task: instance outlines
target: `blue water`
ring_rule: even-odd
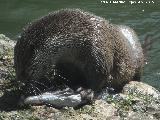
[[[111,2],[111,0],[106,1],[96,0],[0,0],[0,33],[4,34],[9,37],[15,40],[17,39],[23,29],[23,27],[33,20],[49,13],[49,12],[63,8],[80,8],[94,13],[99,16],[103,17],[111,21],[112,23],[117,24],[122,24],[127,25],[134,29],[138,35],[142,43],[145,37],[145,36],[151,34],[154,42],[150,51],[148,51],[147,57],[148,61],[148,65],[145,65],[143,77],[142,78],[144,82],[148,83],[153,86],[154,86],[160,90],[160,61],[159,63],[160,57],[160,2],[157,1],[159,0],[138,0],[142,2],[141,3],[136,2],[137,3],[131,4],[126,0],[124,4],[120,4],[107,3],[105,2]]]

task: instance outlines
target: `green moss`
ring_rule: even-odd
[[[132,102],[133,96],[131,95],[129,95],[124,98],[121,98],[118,94],[116,95],[109,95],[106,99],[106,101],[114,106],[117,110],[119,116],[123,117],[127,116],[128,111],[132,109],[133,101]]]
[[[41,120],[37,117],[33,116],[28,119],[29,120]]]

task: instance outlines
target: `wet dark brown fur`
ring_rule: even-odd
[[[132,46],[128,41],[122,34],[117,26],[112,24],[108,21],[102,18],[90,13],[77,9],[66,9],[53,12],[35,21],[26,27],[23,32],[15,47],[15,58],[14,58],[16,70],[16,79],[22,82],[26,85],[29,83],[31,83],[28,89],[32,87],[37,84],[37,92],[41,92],[47,87],[57,86],[61,84],[67,85],[73,89],[77,89],[78,87],[82,87],[87,89],[91,89],[94,91],[98,91],[105,87],[111,87],[118,91],[127,83],[132,80],[140,80],[140,76],[142,71],[143,63],[143,55],[141,47],[139,42],[137,42],[136,49],[138,49],[140,52],[136,58],[133,54],[133,50]],[[42,88],[38,88],[39,85]]]

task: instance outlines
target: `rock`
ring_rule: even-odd
[[[139,115],[134,115],[140,113],[142,114],[138,116],[144,116],[142,118],[141,117],[136,117],[135,120],[144,119],[146,120],[159,119],[160,103],[160,92],[153,87],[145,83],[133,81],[129,82],[131,83],[125,85],[123,89],[122,94],[121,96],[125,99],[126,96],[129,96],[132,105],[131,106],[133,111],[137,111],[134,113],[132,113],[128,114],[128,118],[132,118],[134,120],[134,117],[132,116],[137,116]],[[148,114],[143,114],[146,113]]]
[[[153,115],[153,116],[159,120],[160,120],[160,111],[158,111],[158,112]]]
[[[117,110],[111,105],[113,104],[108,104],[108,103],[102,100],[96,100],[94,106],[96,109],[94,110],[94,114],[95,114],[99,117],[107,118],[108,117],[115,116],[117,112]]]
[[[15,47],[16,42],[10,39],[4,35],[2,34],[0,34],[0,52],[2,55],[5,51],[6,52],[7,49],[9,49],[13,51],[14,45]]]
[[[112,117],[107,117],[106,120],[120,120],[122,119],[118,116],[110,116]]]
[[[7,78],[10,71],[10,68],[8,67],[11,67],[11,72],[13,69],[13,61],[14,47],[16,42],[13,41],[9,39],[9,38],[2,34],[0,34],[0,80]]]
[[[133,94],[139,94],[144,95],[151,96],[155,99],[160,99],[160,92],[153,87],[145,83],[135,81],[131,81],[130,83],[125,85],[123,88],[122,92],[123,94],[127,94],[133,92],[135,93]]]
[[[130,112],[127,118],[127,120],[156,120],[152,115],[148,115],[135,112]]]

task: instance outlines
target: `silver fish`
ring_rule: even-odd
[[[24,100],[24,104],[36,104],[34,105],[43,104],[48,104],[59,107],[74,107],[80,105],[82,102],[81,95],[77,93],[77,94],[74,93],[68,90],[63,90],[63,93],[62,91],[58,91],[51,93],[53,92],[46,92],[42,94],[34,96],[30,96],[25,99]]]

